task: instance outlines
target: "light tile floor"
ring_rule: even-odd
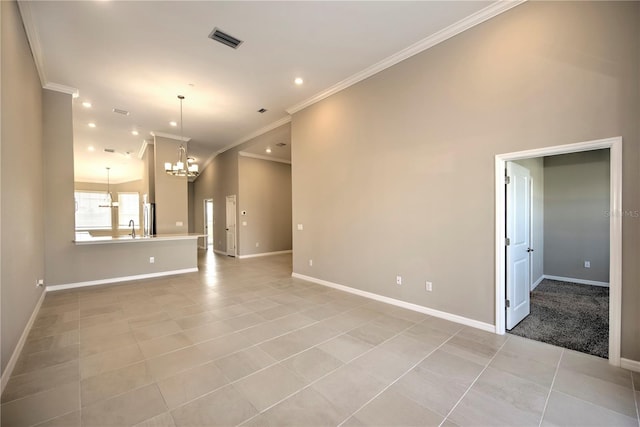
[[[200,273],[48,294],[11,378],[2,397],[2,426],[265,426],[423,426],[508,425],[512,426],[615,425],[639,426],[640,375],[608,365],[605,360],[513,336],[499,336],[292,278],[290,255],[241,260],[201,253]]]

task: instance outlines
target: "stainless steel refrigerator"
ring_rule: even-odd
[[[152,236],[156,235],[156,215],[155,203],[143,203],[143,236]]]

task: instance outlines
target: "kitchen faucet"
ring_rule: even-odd
[[[130,235],[133,237],[131,238],[135,238],[135,224],[133,219],[129,221],[129,226],[131,227],[132,233]]]

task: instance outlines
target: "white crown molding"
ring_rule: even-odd
[[[154,141],[148,140],[143,140],[137,155],[138,159],[142,160],[148,146],[150,145],[154,145]]]
[[[204,171],[215,158],[218,155],[237,146],[249,141],[278,127],[291,122],[291,116],[287,116],[255,131],[237,140],[233,143],[220,149],[207,158],[203,165],[202,170]]]
[[[245,157],[263,160],[268,161],[283,163],[287,164],[291,164],[290,160],[281,159],[268,156],[251,153],[242,151],[241,150],[238,154],[243,157]]]
[[[251,140],[270,131],[279,127],[287,123],[291,122],[291,116],[287,116],[259,129],[237,140],[233,143],[219,150],[218,150],[216,154],[220,154],[228,150]]]
[[[44,58],[42,51],[42,47],[37,29],[35,25],[30,3],[29,1],[19,0],[18,5],[27,37],[29,42],[36,67],[40,78],[41,84],[44,88],[48,84],[48,80],[46,76]]]
[[[50,82],[45,83],[42,88],[71,95],[74,99],[79,97],[79,89],[56,83]]]
[[[74,98],[79,97],[79,89],[49,81],[46,74],[46,69],[42,47],[38,31],[34,20],[30,1],[19,0],[18,5],[27,37],[42,87],[46,89],[69,94]]]
[[[167,133],[152,131],[149,134],[155,137],[161,137],[175,140],[184,142],[188,142],[192,139],[188,137],[182,137],[178,135],[175,135]]]
[[[332,95],[345,89],[402,61],[426,50],[455,36],[460,33],[467,30],[515,7],[525,2],[527,0],[499,0],[483,9],[443,29],[420,41],[353,75],[306,100],[292,106],[285,110],[291,115]]]

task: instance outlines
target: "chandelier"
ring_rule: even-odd
[[[178,99],[180,100],[180,139],[181,143],[178,149],[178,159],[176,163],[165,162],[165,171],[168,175],[187,177],[197,177],[199,174],[198,165],[193,163],[194,159],[187,156],[187,148],[183,144],[184,140],[183,133],[183,101],[185,97],[182,95],[178,95]]]
[[[107,173],[107,190],[105,198],[102,203],[98,207],[117,208],[119,205],[119,203],[113,201],[113,197],[110,191],[110,167],[106,167]]]

